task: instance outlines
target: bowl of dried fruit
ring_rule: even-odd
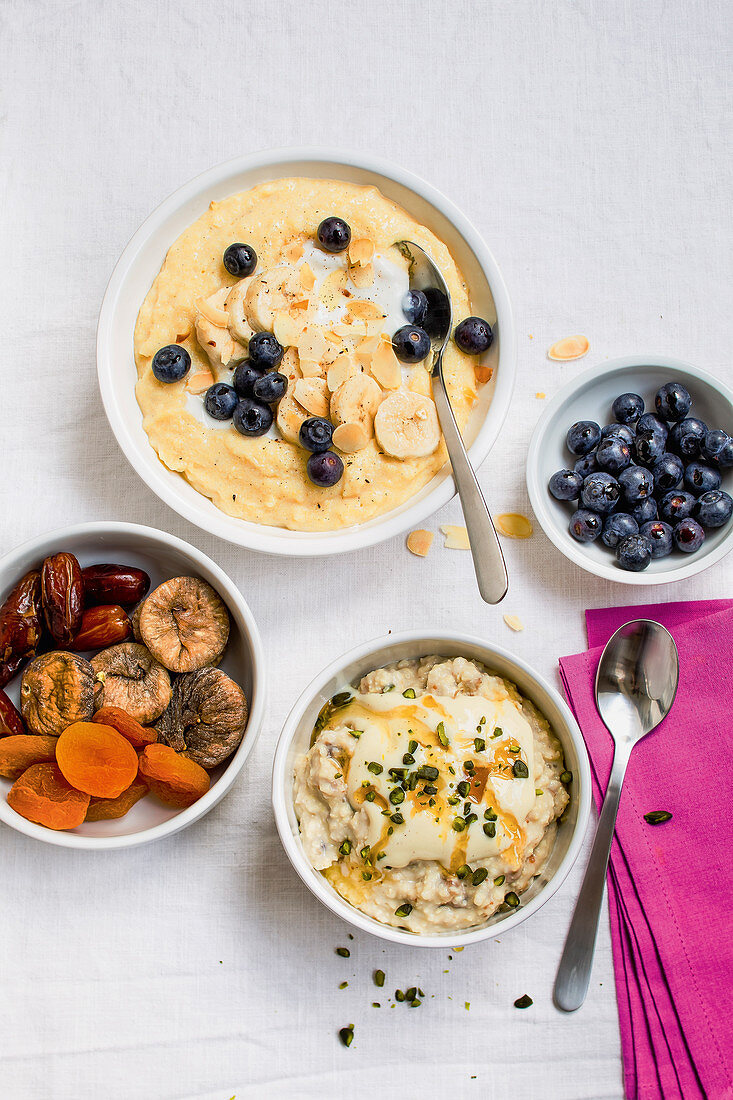
[[[128,847],[169,836],[202,817],[227,793],[247,761],[259,733],[264,709],[264,662],[258,628],[238,588],[210,558],[178,538],[155,529],[124,523],[89,523],[51,532],[22,545],[0,560],[0,820],[26,835],[62,846],[91,849]]]

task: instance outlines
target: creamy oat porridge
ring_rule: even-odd
[[[363,522],[396,507],[421,489],[438,471],[447,459],[432,398],[427,331],[440,323],[440,301],[415,299],[409,287],[408,260],[394,244],[409,238],[426,250],[440,268],[450,292],[456,328],[443,357],[446,380],[456,418],[465,427],[480,387],[492,374],[479,359],[494,338],[489,324],[471,315],[470,290],[444,242],[376,189],[336,180],[293,178],[272,181],[215,203],[173,243],[139,313],[135,330],[136,394],[149,440],[162,462],[228,514],[254,522],[301,530],[333,530]]]
[[[545,865],[554,843],[557,821],[569,802],[562,750],[547,721],[513,685],[470,659],[432,656],[378,669],[362,679],[357,690],[338,694],[320,713],[310,750],[297,760],[294,773],[294,806],[307,859],[349,903],[381,922],[419,933],[462,930],[483,924],[499,907],[517,908],[520,896]]]

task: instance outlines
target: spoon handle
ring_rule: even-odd
[[[496,604],[504,598],[508,589],[508,577],[505,562],[494,525],[465,448],[447,393],[443,376],[442,355],[433,372],[433,394],[443,435],[451,462],[453,476],[459,493],[469,538],[478,587],[483,600],[490,604]]]
[[[607,869],[623,780],[630,754],[630,746],[616,745],[613,765],[588,863],[574,911],[554,985],[554,1001],[558,1007],[568,1012],[577,1010],[584,1002],[589,985]]]

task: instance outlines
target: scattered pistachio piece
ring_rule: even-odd
[[[667,811],[651,811],[643,815],[645,821],[651,825],[660,825],[672,819],[672,813]]]

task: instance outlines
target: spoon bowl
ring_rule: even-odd
[[[556,977],[554,999],[557,1006],[566,1011],[575,1011],[584,1003],[589,984],[607,868],[623,780],[633,746],[659,725],[674,704],[679,678],[679,659],[676,644],[667,629],[653,620],[639,619],[622,625],[608,641],[600,658],[595,681],[595,699],[598,712],[615,742],[613,764],[592,848]]]
[[[409,287],[426,292],[430,304],[429,321],[432,361],[433,397],[464,514],[479,591],[485,602],[495,604],[503,599],[508,589],[508,577],[503,555],[492,519],[469,459],[450,403],[442,368],[443,353],[452,328],[452,305],[449,290],[438,268],[421,247],[410,241],[399,241],[396,246],[409,262]]]

